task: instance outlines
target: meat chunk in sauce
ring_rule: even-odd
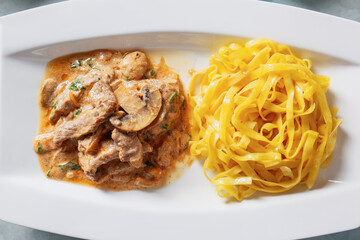
[[[61,116],[66,116],[75,109],[80,106],[79,102],[81,98],[85,92],[84,90],[91,88],[93,84],[101,79],[107,80],[108,76],[104,77],[99,74],[90,73],[85,76],[81,75],[77,77],[74,81],[67,83],[66,82],[59,85],[56,91],[61,91],[56,98],[56,99],[51,101],[52,108],[50,113],[49,118],[50,123],[54,124],[58,121]],[[41,94],[41,101],[44,101],[50,97],[45,97],[45,91],[44,94]],[[45,84],[49,81],[46,81],[43,88],[50,88]]]
[[[99,181],[99,176],[97,175],[96,174],[99,167],[110,162],[111,161],[115,159],[118,159],[119,155],[117,150],[116,149],[116,145],[114,141],[110,140],[106,140],[101,142],[99,150],[94,154],[87,152],[79,151],[79,162],[85,174],[91,179],[95,181]],[[81,141],[79,147],[81,146]]]
[[[125,162],[127,162],[132,166],[136,168],[140,168],[143,164],[143,156],[144,152],[143,147],[136,133],[123,133],[116,129],[114,129],[112,133],[112,138],[115,142],[116,144],[116,148],[119,152],[119,157],[120,161]]]
[[[33,143],[34,150],[38,153],[42,154],[43,153],[50,152],[54,150],[60,149],[65,152],[72,151],[76,150],[77,147],[75,142],[70,140],[64,141],[60,146],[60,147],[55,144],[54,141],[54,132],[49,132],[51,133],[44,133],[36,136]]]
[[[35,137],[33,147],[39,156],[44,172],[48,172],[47,176],[62,180],[82,181],[104,189],[119,190],[157,188],[164,184],[165,178],[177,159],[182,155],[187,144],[187,127],[184,116],[184,97],[176,74],[171,71],[162,63],[162,67],[153,67],[145,54],[138,51],[129,53],[123,56],[120,51],[103,50],[66,56],[52,62],[42,86],[39,100],[41,108],[40,134]],[[66,174],[67,169],[71,169],[71,174]]]
[[[74,119],[69,121],[66,121],[56,128],[54,136],[54,143],[58,146],[60,146],[62,142],[68,139],[75,139],[95,131],[99,125],[103,123],[116,109],[117,105],[116,99],[109,85],[102,81],[98,81],[93,87],[89,93],[89,95],[92,104],[84,107],[80,114]]]

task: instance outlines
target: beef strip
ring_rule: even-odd
[[[50,123],[54,124],[58,121],[61,116],[67,115],[72,111],[75,109],[74,102],[73,104],[72,99],[69,98],[70,91],[69,89],[65,89],[56,99],[51,111],[49,118]],[[80,96],[81,92],[79,91],[73,95],[75,98]]]
[[[165,173],[161,168],[136,168],[132,167],[129,163],[120,162],[119,160],[114,160],[99,167],[96,173],[95,179],[97,183],[102,183],[109,180],[116,182],[123,183],[133,182],[130,185],[132,189],[140,189],[155,188],[159,187],[163,185],[164,181],[163,177]]]
[[[93,178],[91,178],[93,181],[99,184],[109,180],[122,183],[133,181],[144,171],[144,168],[136,168],[132,167],[129,163],[120,162],[118,158],[114,160],[110,161],[98,167]]]
[[[53,140],[54,138],[54,132],[49,132],[51,133],[46,133],[40,134],[36,136],[33,143],[33,147],[36,152],[40,154],[48,152],[59,149],[59,147],[55,144]],[[75,151],[77,148],[76,142],[69,140],[62,142],[61,146],[60,147],[60,151],[67,152]]]
[[[96,173],[95,177],[95,181],[98,183],[102,183],[108,180],[116,181],[124,183],[125,182],[133,181],[137,176],[139,174],[143,171],[144,171],[144,168],[136,168],[132,167],[129,163],[120,162],[120,161],[121,160],[117,159],[110,162],[99,167]]]
[[[99,149],[99,145],[104,136],[105,135],[110,131],[114,128],[113,127],[109,122],[105,122],[105,123],[99,126],[94,133],[87,137],[83,139],[78,141],[79,145],[78,146],[78,150],[84,152],[94,152],[98,150]]]
[[[120,161],[125,162],[129,162],[131,166],[135,167],[136,168],[140,168],[143,164],[143,159],[144,149],[142,145],[142,144],[137,136],[137,133],[132,132],[126,133],[120,132],[118,129],[114,129],[111,136],[114,141],[115,141],[117,150],[119,151],[119,155]]]
[[[142,173],[141,176],[136,177],[134,183],[137,187],[145,189],[150,188],[157,188],[164,184],[164,179],[163,177],[165,173],[161,168],[150,168],[152,169],[147,169],[147,171]]]
[[[73,81],[67,84],[64,90],[58,95],[56,99],[52,101],[52,108],[51,112],[49,116],[49,120],[53,125],[58,121],[61,116],[65,116],[75,109],[80,106],[78,102],[84,94],[84,90],[89,89],[97,82],[101,80],[105,82],[110,82],[109,78],[112,78],[113,74],[109,74],[101,72],[102,73],[91,71],[85,75],[80,75]]]
[[[117,106],[116,99],[109,85],[102,81],[97,81],[89,93],[92,102],[91,106],[84,107],[81,113],[73,120],[64,122],[56,128],[54,136],[54,143],[58,146],[60,146],[62,142],[68,139],[75,139],[87,134],[94,132],[97,128],[100,125],[116,110]]]
[[[162,143],[158,149],[156,162],[161,166],[165,167],[169,167],[171,164],[172,159],[176,158],[186,147],[189,140],[189,136],[177,130],[172,130],[170,134],[166,136]]]
[[[113,160],[118,159],[119,155],[118,151],[116,149],[116,145],[114,141],[110,139],[106,140],[101,141],[100,146],[100,150],[94,153],[80,151],[82,145],[83,144],[79,143],[79,162],[85,174],[92,180],[96,182],[98,181],[100,177],[96,175],[97,171],[99,167],[108,163],[112,161]]]
[[[49,133],[46,133],[40,134],[36,136],[33,142],[33,147],[36,152],[41,154],[46,152],[51,151],[58,148],[59,147],[55,145],[53,141],[54,136],[53,132]]]

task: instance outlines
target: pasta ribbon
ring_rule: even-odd
[[[276,193],[287,191],[298,184],[306,184],[308,188],[312,187],[317,177],[320,167],[327,167],[331,159],[335,145],[338,127],[343,120],[335,118],[337,110],[329,108],[325,94],[330,82],[329,77],[316,75],[311,70],[311,61],[307,59],[301,59],[294,55],[288,46],[278,44],[271,40],[265,39],[253,39],[244,44],[234,43],[220,48],[217,55],[213,55],[210,59],[208,68],[198,72],[192,77],[189,92],[189,99],[192,110],[190,119],[192,127],[192,139],[190,143],[190,151],[192,155],[206,157],[203,167],[206,177],[217,186],[218,195],[222,197],[232,196],[239,201],[252,195],[257,191]],[[210,177],[207,170],[212,170],[214,177]],[[199,94],[195,91],[200,84]]]

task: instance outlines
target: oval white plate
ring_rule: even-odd
[[[188,237],[203,239],[252,238],[265,239],[301,238],[341,231],[357,227],[360,223],[360,160],[360,134],[358,105],[360,101],[359,87],[360,65],[360,23],[300,9],[263,2],[226,0],[210,1],[195,1],[185,0],[173,2],[167,0],[143,1],[99,1],[90,0],[66,2],[39,8],[0,18],[0,218],[7,221],[51,232],[91,239],[142,239],[146,238],[167,239],[184,239]],[[227,202],[216,195],[215,188],[204,178],[199,161],[195,162],[177,182],[156,191],[106,192],[97,189],[50,180],[43,176],[32,148],[32,139],[36,133],[38,122],[37,91],[46,64],[50,59],[69,53],[101,48],[134,49],[138,48],[148,50],[155,55],[164,54],[177,71],[183,71],[182,76],[185,86],[189,79],[184,68],[200,69],[205,66],[210,55],[222,44],[256,37],[265,37],[292,46],[298,55],[312,59],[316,73],[331,76],[331,85],[328,96],[331,105],[339,107],[339,115],[345,119],[339,131],[337,148],[331,165],[326,169],[322,169],[314,189],[310,191],[300,187],[281,195],[258,194],[240,203]],[[170,60],[171,56],[178,56],[185,61]],[[161,54],[156,49],[164,49]]]

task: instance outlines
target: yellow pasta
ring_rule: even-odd
[[[278,44],[268,39],[253,39],[244,44],[234,43],[220,48],[218,54],[211,57],[210,66],[206,69],[195,74],[191,81],[189,92],[189,98],[192,109],[191,115],[192,137],[190,144],[190,153],[197,156],[207,156],[204,165],[204,173],[211,182],[217,186],[218,195],[222,197],[232,196],[238,200],[247,198],[257,191],[276,193],[288,190],[298,184],[306,184],[310,189],[315,182],[320,167],[326,167],[330,162],[335,145],[337,129],[343,120],[335,118],[337,110],[329,108],[325,94],[329,84],[329,77],[316,75],[310,70],[311,64],[310,60],[297,58],[291,51],[288,46]],[[214,177],[209,177],[207,169],[213,172]],[[195,91],[200,84],[200,92]]]

